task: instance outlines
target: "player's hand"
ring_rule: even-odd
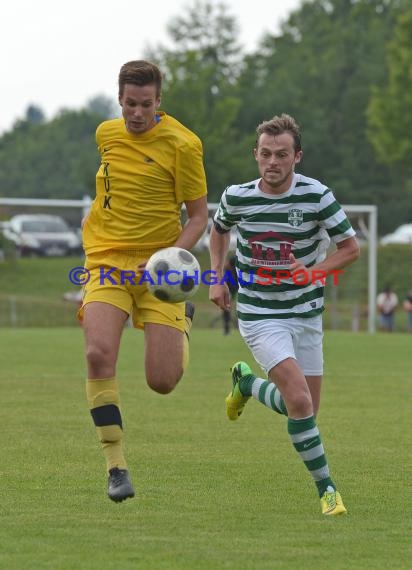
[[[308,269],[307,268],[301,261],[297,261],[295,257],[292,253],[290,253],[289,257],[290,265],[289,267],[292,277],[295,273],[304,271],[302,272],[308,273]]]
[[[302,262],[297,261],[293,254],[289,254],[290,264],[290,272],[292,279],[295,275],[294,283],[304,285],[308,283],[314,284],[318,282],[322,285],[325,285],[325,280],[327,276],[327,272],[322,269],[317,269],[316,266],[312,266],[309,270]]]
[[[308,276],[311,277],[311,272],[301,261],[297,261],[294,255],[291,253],[289,256],[290,265],[289,268],[291,277],[295,276],[297,285],[301,279],[303,285]]]
[[[221,309],[224,310],[230,310],[231,306],[230,301],[230,293],[227,284],[223,283],[224,284],[216,284],[210,285],[209,290],[209,299]]]

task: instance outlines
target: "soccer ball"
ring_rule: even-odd
[[[147,277],[147,286],[150,292],[159,300],[172,303],[182,302],[193,296],[199,287],[200,273],[200,266],[195,256],[187,250],[177,247],[169,247],[160,250],[153,254],[148,261],[145,269]]]

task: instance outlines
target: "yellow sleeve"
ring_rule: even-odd
[[[178,203],[197,199],[207,194],[207,189],[206,178],[203,161],[203,154],[202,143],[198,137],[193,136],[189,142],[177,148],[176,157],[176,167],[175,190]]]

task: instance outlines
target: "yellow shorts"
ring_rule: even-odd
[[[138,264],[147,260],[150,255],[142,256],[142,252],[132,251],[116,251],[112,250],[90,254],[87,258],[84,266],[90,273],[90,278],[83,288],[82,304],[78,312],[78,317],[81,321],[84,313],[83,309],[86,304],[92,302],[103,302],[115,306],[131,315],[134,327],[143,329],[146,322],[170,326],[184,332],[185,328],[185,303],[169,303],[158,300],[148,291],[146,282],[139,284],[140,275],[136,273]]]

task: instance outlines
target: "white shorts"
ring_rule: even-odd
[[[256,361],[267,375],[274,366],[287,358],[294,358],[297,362],[306,376],[319,376],[323,374],[323,344],[322,315],[310,318],[275,319],[254,321],[239,321],[239,328],[241,335],[250,349]]]

